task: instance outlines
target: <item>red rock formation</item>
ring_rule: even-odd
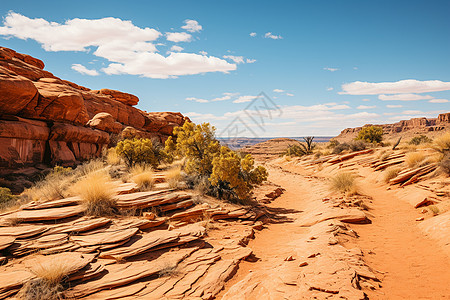
[[[429,132],[436,132],[445,130],[450,128],[450,113],[442,113],[444,114],[439,114],[437,118],[426,119],[425,117],[421,118],[415,118],[408,120],[403,120],[393,124],[387,124],[377,125],[383,129],[383,133],[387,135],[412,134],[423,134]],[[356,137],[358,133],[363,127],[371,126],[374,124],[367,124],[362,127],[349,128],[342,130],[340,134],[335,138],[338,140],[345,140],[352,139]]]
[[[125,127],[132,127],[142,136],[158,138],[163,142],[172,132],[174,127],[182,125],[187,118],[179,113],[148,113],[133,107],[139,100],[137,96],[109,89],[94,90],[63,80],[44,70],[44,63],[40,60],[0,46],[0,167],[15,168],[44,162],[53,164],[57,163],[69,165],[101,154],[102,150],[109,142],[111,134],[120,134]]]

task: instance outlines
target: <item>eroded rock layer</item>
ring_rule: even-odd
[[[25,167],[43,163],[49,164],[72,165],[84,160],[99,156],[114,136],[120,134],[125,130],[144,137],[157,138],[162,142],[172,134],[173,128],[183,124],[186,119],[182,114],[169,112],[157,113],[148,113],[133,107],[139,100],[137,96],[122,92],[108,89],[92,90],[59,78],[44,69],[44,63],[40,60],[7,48],[0,47],[0,169]]]

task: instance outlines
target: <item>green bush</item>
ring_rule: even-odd
[[[0,187],[0,210],[2,210],[10,205],[15,201],[17,197],[16,196],[12,194],[10,189],[4,187]]]
[[[377,126],[366,126],[368,127],[363,127],[358,133],[356,140],[361,140],[370,143],[380,143],[382,140],[383,130],[381,127]]]
[[[117,143],[116,150],[117,154],[124,159],[127,166],[132,167],[136,164],[149,164],[154,168],[158,167],[159,164],[167,159],[167,155],[161,145],[157,142],[153,141],[149,139],[126,139]]]
[[[305,141],[295,145],[289,145],[287,149],[284,154],[284,155],[289,156],[301,156],[311,154],[313,153],[313,150],[316,146],[316,144],[313,144],[313,141],[314,137],[304,137],[303,140]]]
[[[433,140],[424,135],[419,135],[421,136],[416,136],[412,138],[409,142],[409,144],[414,145],[418,145],[424,143],[431,143],[432,141]]]

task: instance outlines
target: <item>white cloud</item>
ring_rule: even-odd
[[[291,93],[287,93],[284,95],[292,97],[293,96],[295,95]]]
[[[384,82],[376,83],[356,81],[351,83],[345,84],[342,85],[342,91],[338,94],[363,95],[390,94],[400,94],[421,93],[443,91],[450,90],[450,82],[445,82],[438,80],[420,81],[412,79],[402,80],[394,82]]]
[[[256,59],[246,59],[246,63],[252,63],[256,62]]]
[[[338,71],[340,69],[336,68],[332,68],[326,67],[322,69],[332,72]]]
[[[128,74],[154,78],[169,78],[184,75],[190,75],[211,72],[228,72],[237,69],[236,64],[229,63],[221,58],[190,53],[171,53],[167,57],[157,53],[155,41],[162,36],[156,29],[136,27],[131,21],[126,21],[116,18],[106,18],[90,20],[86,19],[72,19],[60,24],[39,18],[33,19],[11,12],[3,19],[3,26],[0,26],[0,35],[22,39],[32,39],[41,44],[46,51],[90,51],[92,47],[96,47],[92,54],[110,61],[109,65],[102,70],[108,74]],[[190,35],[186,33],[180,33],[186,35]]]
[[[99,72],[95,70],[89,69],[88,69],[84,66],[80,64],[73,64],[71,68],[76,71],[82,74],[92,76],[98,76],[99,74]]]
[[[205,51],[199,51],[200,54],[206,56],[208,53]]]
[[[170,49],[170,51],[175,52],[180,52],[184,50],[184,48],[176,45],[173,45]]]
[[[429,100],[428,102],[433,103],[446,103],[450,101],[446,99],[431,99],[433,100]]]
[[[228,55],[224,55],[223,58],[232,60],[233,61],[238,64],[244,63],[244,59],[243,56],[238,56]]]
[[[377,107],[375,106],[371,106],[361,105],[356,108],[358,109],[373,109]]]
[[[190,101],[194,101],[200,103],[208,103],[209,101],[209,100],[193,97],[188,97],[184,100]]]
[[[398,101],[411,101],[429,99],[433,99],[433,97],[429,95],[422,95],[414,94],[408,93],[410,94],[402,94],[388,95],[382,94],[378,96],[378,99],[385,101],[397,100]]]
[[[285,91],[286,90],[278,89],[274,89],[273,92],[280,93],[284,93]]]
[[[256,37],[257,33],[255,32],[251,32],[249,35],[252,37]]]
[[[257,98],[259,96],[254,96],[249,95],[245,96],[241,96],[237,99],[232,102],[234,103],[244,103],[249,102]]]
[[[193,33],[194,32],[199,32],[202,30],[202,26],[195,20],[190,20],[188,19],[183,22],[187,25],[182,26],[181,28]]]
[[[274,35],[270,32],[267,32],[264,36],[265,38],[276,39],[282,39],[284,38],[280,35]]]
[[[361,101],[368,102],[371,100],[366,98],[365,99],[361,99],[363,100]]]
[[[190,42],[192,38],[192,35],[185,32],[166,32],[166,38],[168,41],[177,42]]]
[[[331,91],[335,88],[331,87],[327,87],[326,89],[327,91]]]
[[[386,105],[387,108],[399,108],[403,107],[403,105]]]
[[[222,94],[225,96],[215,98],[211,100],[212,102],[221,101],[229,100],[239,95],[239,93],[231,93],[227,92]]]

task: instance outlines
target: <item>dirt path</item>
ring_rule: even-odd
[[[450,299],[450,260],[443,251],[439,249],[436,242],[425,237],[417,226],[415,219],[418,213],[407,203],[392,198],[392,194],[381,187],[377,187],[373,184],[366,184],[363,193],[373,197],[370,214],[371,224],[349,225],[361,236],[356,240],[351,241],[344,245],[348,249],[356,246],[362,250],[366,263],[373,269],[378,271],[377,276],[382,279],[381,286],[374,291],[366,288],[364,292],[372,299]],[[256,233],[256,239],[249,243],[259,261],[253,262],[243,262],[236,274],[227,284],[217,299],[309,299],[313,296],[304,297],[299,286],[289,283],[289,272],[297,272],[298,264],[289,265],[285,260],[288,256],[302,252],[294,241],[307,238],[310,229],[298,226],[297,221],[302,216],[302,212],[311,200],[321,198],[329,194],[327,184],[323,181],[288,172],[271,167],[269,180],[286,188],[285,193],[268,206],[284,214],[291,222],[268,225],[268,228]],[[322,293],[317,299],[324,299],[335,295]],[[243,285],[248,288],[241,291]],[[235,292],[230,294],[229,289]],[[235,295],[243,295],[241,298]]]
[[[371,217],[372,225],[349,225],[361,236],[357,241],[357,246],[362,249],[365,254],[365,260],[371,267],[384,273],[382,277],[382,288],[374,292],[368,292],[369,299],[450,299],[450,259],[437,244],[434,240],[428,238],[418,229],[415,219],[421,216],[410,204],[396,198],[383,187],[378,187],[374,184],[367,184],[362,187],[362,192],[373,197],[373,202],[370,206],[373,217]]]

